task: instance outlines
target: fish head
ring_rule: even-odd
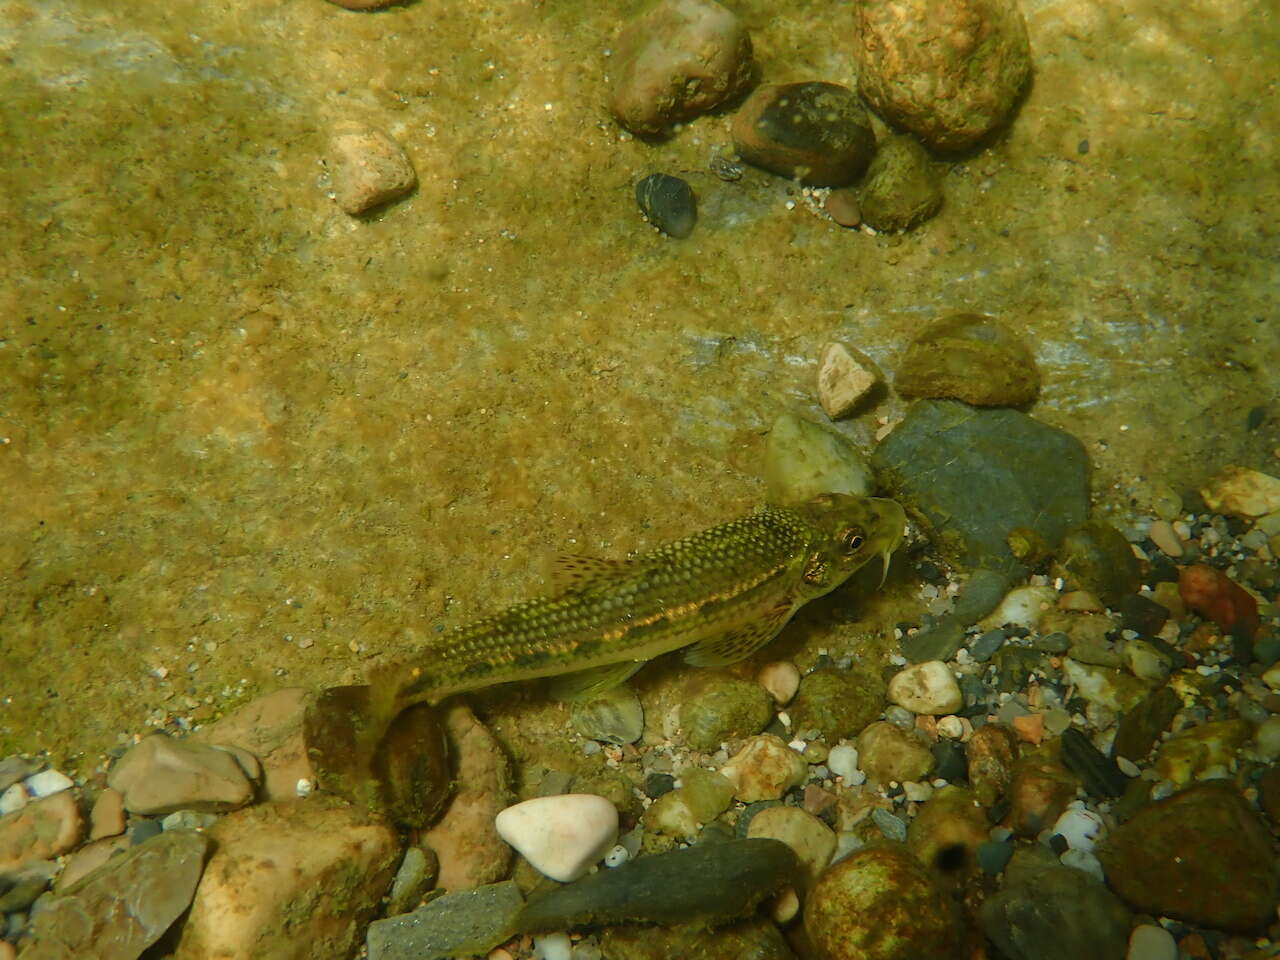
[[[832,493],[822,495],[794,508],[812,532],[809,554],[809,567],[803,577],[817,596],[830,591],[841,584],[871,559],[880,557],[883,567],[881,584],[886,576],[891,555],[903,541],[906,523],[905,510],[894,500]]]

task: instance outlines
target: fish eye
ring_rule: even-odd
[[[854,527],[844,532],[841,538],[842,545],[847,552],[852,553],[858,551],[864,544],[865,538],[861,529]]]

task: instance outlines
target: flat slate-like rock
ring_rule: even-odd
[[[536,933],[569,929],[590,924],[645,922],[673,925],[692,921],[710,926],[746,915],[766,896],[799,881],[803,869],[795,853],[786,844],[774,839],[752,838],[697,846],[640,858],[613,869],[602,871],[530,900],[517,921],[520,932]]]
[[[191,831],[171,831],[160,835],[105,863],[55,898],[35,916],[32,941],[23,953],[24,960],[70,960],[92,956],[98,960],[134,960],[160,937],[187,908],[200,878],[210,841],[202,834]]]
[[[525,903],[515,882],[506,881],[446,894],[410,913],[376,921],[370,925],[367,936],[368,960],[432,960],[486,953],[515,933],[515,919]]]
[[[1027,569],[1011,552],[1006,539],[1015,529],[1031,530],[1051,547],[1088,518],[1088,457],[1078,438],[1017,411],[1003,408],[979,409],[951,400],[925,400],[915,403],[903,420],[878,447],[872,461],[881,479],[903,506],[925,521],[929,534],[947,558],[967,569],[986,568],[1025,577]]]

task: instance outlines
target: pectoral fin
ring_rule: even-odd
[[[591,699],[611,688],[626,681],[644,665],[645,661],[628,661],[616,663],[574,672],[559,676],[550,681],[549,692],[553,698],[568,702],[583,701]]]
[[[684,654],[685,662],[693,666],[708,667],[725,666],[742,660],[754,653],[773,639],[789,619],[796,606],[789,600],[785,600],[761,617],[742,627],[700,641],[690,646]]]

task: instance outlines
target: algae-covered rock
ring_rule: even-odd
[[[681,774],[682,786],[657,798],[643,814],[642,821],[647,830],[657,834],[692,841],[703,827],[725,811],[733,801],[734,785],[721,774],[699,768],[690,768]]]
[[[1066,534],[1056,553],[1055,575],[1062,577],[1078,589],[1087,590],[1109,605],[1114,605],[1123,597],[1134,592],[1140,584],[1140,569],[1138,561],[1125,537],[1107,522],[1091,521]]]
[[[1049,850],[1038,847],[1020,848],[1007,867],[1002,889],[983,904],[979,916],[983,930],[1009,960],[1079,960],[1086,957],[1117,958],[1124,956],[1131,920],[1122,902],[1099,881],[1083,871],[1061,865]]]
[[[1254,732],[1247,721],[1237,717],[1203,724],[1180,732],[1167,739],[1158,749],[1153,766],[1160,777],[1180,786],[1187,785],[1202,774],[1214,769],[1229,770],[1235,762],[1238,751]]]
[[[871,782],[881,784],[922,780],[933,766],[934,758],[929,746],[913,732],[909,732],[885,720],[869,725],[858,737],[856,742],[860,766]]]
[[[866,109],[857,93],[839,84],[817,81],[759,86],[735,114],[732,130],[735,150],[742,159],[753,165],[807,185],[840,186],[855,181],[864,173],[876,150],[876,141]]]
[[[668,930],[660,927],[646,926],[610,927],[602,933],[601,942],[604,955],[611,960],[669,960],[673,958],[697,958],[701,960],[794,960],[794,956],[775,924],[766,917],[756,916],[712,930],[683,926]]]
[[[768,724],[773,715],[773,703],[767,692],[758,684],[721,673],[706,673],[694,677],[687,687],[683,704],[680,709],[680,723],[685,743],[696,750],[714,750],[724,741],[756,734]]]
[[[754,838],[704,844],[637,859],[532,898],[521,913],[518,924],[519,931],[533,933],[570,929],[585,925],[636,922],[658,923],[669,926],[689,922],[710,926],[746,915],[765,897],[799,881],[803,875],[799,860],[787,845],[774,839]]]
[[[928,325],[909,346],[895,376],[895,387],[902,396],[958,399],[977,406],[1022,406],[1034,400],[1040,388],[1039,373],[1030,350],[1020,338],[993,318],[982,314],[962,313],[942,318]]]
[[[773,424],[766,443],[765,468],[768,501],[775,504],[788,505],[805,502],[823,493],[843,493],[859,496],[869,496],[875,488],[874,476],[862,453],[839,432],[788,413],[780,416]]]
[[[948,150],[966,149],[1005,120],[1030,74],[1031,64],[1027,27],[1015,0],[864,0],[853,7],[860,42],[853,43],[859,90],[872,108],[888,122],[916,133],[932,147]]]
[[[303,723],[303,734],[308,756],[323,788],[375,814],[409,827],[423,827],[436,818],[450,795],[451,783],[445,733],[432,706],[420,703],[397,715],[380,741],[370,744],[365,732],[374,711],[368,685],[331,687],[320,692],[306,708]]]
[[[376,921],[370,925],[367,936],[369,960],[425,960],[487,953],[515,933],[516,918],[525,903],[514,881],[505,882],[447,893],[410,913]]]
[[[935,215],[942,206],[943,196],[925,149],[911,136],[900,135],[887,138],[880,146],[869,166],[860,199],[862,221],[880,232],[897,232],[907,230]]]
[[[964,568],[985,568],[1020,580],[1030,571],[1008,548],[1009,533],[1019,528],[1032,529],[1049,544],[1058,545],[1068,531],[1081,526],[1089,515],[1088,457],[1077,438],[1008,408],[979,409],[951,400],[922,400],[913,405],[902,422],[879,446],[871,460],[882,482],[920,522],[946,558]]]
[[[576,731],[584,737],[622,745],[635,742],[642,735],[644,726],[644,710],[636,693],[628,685],[618,685],[604,691],[599,695],[585,701],[576,701],[570,704],[570,718]]]
[[[1154,916],[1168,916],[1211,928],[1249,934],[1262,929],[1273,919],[1278,893],[1275,855],[1269,831],[1234,787],[1218,780],[1199,784],[1139,810],[1131,820],[1116,829],[1098,850],[1110,886],[1133,907]]]
[[[832,745],[842,738],[851,737],[876,719],[883,709],[886,690],[885,682],[878,672],[864,665],[856,665],[851,671],[825,667],[802,678],[799,690],[788,711],[796,730],[815,730]]]
[[[805,930],[821,960],[949,960],[963,956],[963,927],[953,901],[935,883],[927,869],[904,848],[895,844],[879,844],[856,851],[827,870],[810,892],[804,908]]]
[[[937,877],[953,882],[961,880],[978,869],[977,851],[990,837],[990,827],[984,807],[980,804],[974,791],[948,785],[938,791],[929,802],[922,805],[908,828],[907,846],[920,862],[932,868]]]

